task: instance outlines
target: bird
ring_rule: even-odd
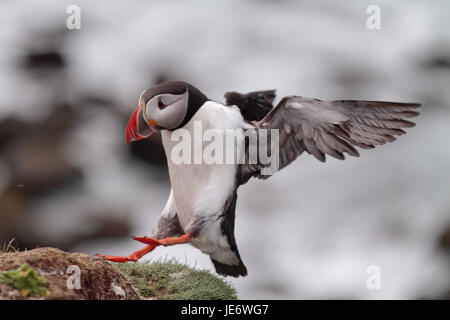
[[[283,97],[275,107],[276,90],[255,91],[245,94],[233,91],[225,93],[224,103],[211,100],[193,85],[182,81],[166,81],[144,91],[139,98],[139,105],[132,114],[126,127],[126,139],[128,143],[147,138],[156,132],[160,132],[167,160],[171,187],[169,196],[152,236],[132,237],[146,246],[126,256],[115,256],[96,254],[97,258],[117,262],[136,261],[159,246],[168,246],[185,243],[189,243],[209,256],[218,274],[224,276],[246,276],[248,272],[238,250],[234,232],[238,188],[252,178],[267,179],[271,176],[262,172],[267,166],[257,159],[255,163],[244,162],[231,164],[180,164],[175,162],[172,155],[176,146],[174,137],[183,130],[194,135],[195,123],[201,123],[205,129],[225,130],[276,130],[278,134],[278,171],[291,163],[303,153],[309,154],[324,163],[328,155],[344,161],[346,155],[359,157],[358,149],[369,149],[396,140],[396,136],[405,134],[404,129],[415,126],[414,122],[406,119],[420,115],[416,110],[422,104],[395,102],[356,100],[344,100],[326,101],[294,95]],[[248,140],[242,139],[237,143],[248,144]]]

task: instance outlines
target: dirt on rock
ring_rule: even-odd
[[[0,282],[0,300],[5,299],[76,299],[103,300],[130,299],[140,299],[139,294],[126,277],[117,270],[110,264],[104,261],[95,259],[88,255],[77,253],[68,253],[55,248],[38,248],[36,249],[18,252],[0,253],[0,274],[5,271],[13,270],[19,268],[22,264],[27,264],[32,268],[41,276],[45,277],[48,281],[47,288],[50,291],[50,295],[38,298],[30,297],[23,297],[18,290],[10,286]],[[77,283],[76,278],[78,273],[79,275],[79,289],[77,289]]]

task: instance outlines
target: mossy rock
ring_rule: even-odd
[[[38,248],[30,250],[0,253],[0,300],[7,299],[78,299],[99,300],[122,299],[140,299],[140,295],[127,278],[109,263],[84,254],[65,252],[55,248]],[[43,288],[44,284],[49,294]]]
[[[174,260],[163,261],[135,263],[131,262],[125,263],[114,263],[113,265],[129,279],[135,288],[139,290],[140,294],[144,297],[152,299],[173,300],[232,300],[236,299],[236,290],[227,282],[206,270],[197,270],[179,263]]]
[[[38,248],[31,250],[22,251],[4,250],[10,252],[0,252],[0,300],[7,299],[109,299],[158,299],[215,300],[222,299],[227,300],[236,299],[236,292],[226,280],[205,270],[197,270],[173,260],[165,261],[134,263],[130,262],[122,264],[103,261],[84,254],[76,253],[67,253],[55,248]],[[79,270],[79,287],[69,287],[68,283],[72,283],[74,272],[70,267],[77,266]]]
[[[47,279],[43,276],[39,276],[38,273],[27,264],[22,264],[20,267],[14,270],[6,271],[0,274],[0,281],[16,289],[20,290],[21,296],[26,297],[30,295],[34,297],[46,296],[50,296],[50,292],[46,287],[48,283]]]

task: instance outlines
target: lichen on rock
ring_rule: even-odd
[[[39,276],[35,270],[25,263],[18,268],[14,270],[6,271],[0,274],[0,281],[16,289],[20,290],[21,296],[26,297],[30,295],[36,297],[45,296],[49,296],[50,292],[46,287],[48,283],[47,279],[43,276]]]

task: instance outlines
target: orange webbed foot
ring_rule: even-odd
[[[149,237],[133,237],[133,239],[147,245],[141,249],[134,252],[127,256],[113,256],[97,254],[95,256],[96,258],[113,262],[135,262],[139,260],[143,256],[148,253],[152,251],[158,246],[162,245],[164,246],[168,246],[190,242],[192,236],[188,233],[178,237],[170,237],[161,239],[157,239]]]
[[[134,252],[127,256],[113,256],[97,254],[95,256],[96,258],[113,262],[134,262],[138,261],[141,257],[148,253],[152,251],[156,248],[156,245],[150,244],[141,249]]]

